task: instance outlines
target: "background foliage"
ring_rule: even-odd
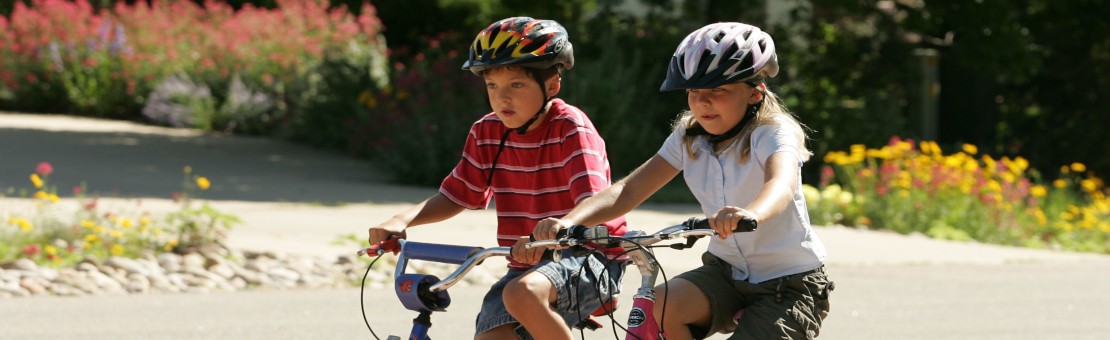
[[[769,84],[811,130],[812,147],[819,157],[806,164],[804,179],[809,184],[821,179],[822,155],[857,145],[879,149],[893,136],[933,141],[947,150],[967,143],[998,159],[1024,157],[1032,170],[1053,174],[1061,164],[1082,163],[1093,176],[1110,171],[1110,145],[1096,129],[1110,122],[1110,26],[1103,16],[1110,11],[1107,1],[989,0],[968,1],[856,0],[599,0],[527,1],[523,0],[297,1],[260,0],[126,1],[0,0],[0,109],[40,112],[67,112],[233,132],[279,136],[372,159],[399,182],[435,186],[457,160],[468,124],[488,111],[477,77],[459,69],[473,34],[498,18],[521,15],[557,20],[568,28],[576,51],[576,66],[566,74],[562,97],[585,110],[607,140],[614,177],[622,177],[656,151],[674,116],[686,106],[682,95],[656,92],[676,43],[689,31],[715,21],[743,21],[763,27],[775,36],[784,71]],[[926,134],[923,121],[928,103],[936,104],[936,135]],[[937,68],[937,82],[929,85],[922,66],[929,62]],[[920,57],[924,50],[937,54],[933,61]]]

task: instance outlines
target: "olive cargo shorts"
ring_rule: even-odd
[[[728,339],[813,339],[819,335],[822,320],[829,314],[829,293],[835,286],[827,277],[822,267],[814,270],[773,279],[757,284],[732,279],[732,265],[707,252],[702,255],[703,266],[682,274],[677,277],[693,283],[708,296],[713,319],[709,328],[691,326],[691,330],[696,338],[703,338],[714,333],[733,333]],[[737,311],[743,308],[744,312],[738,323],[733,318]]]

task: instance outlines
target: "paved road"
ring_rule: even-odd
[[[1110,266],[1103,264],[1043,264],[836,267],[831,270],[837,282],[832,311],[820,339],[888,340],[893,339],[1070,339],[1105,339],[1110,332],[1105,305],[1110,305],[1110,294],[1105,284],[1110,278]],[[38,297],[0,301],[0,338],[13,339],[338,339],[371,338],[360,317],[357,288],[330,290],[263,291],[231,293],[55,298]],[[452,294],[454,301],[447,313],[434,315],[432,334],[437,339],[464,339],[473,329],[473,317],[484,289],[480,287],[457,287]],[[404,311],[389,290],[368,290],[365,303],[371,314],[370,322],[379,335],[405,333],[413,315]],[[586,333],[586,339],[614,339],[608,331]]]
[[[235,248],[262,249],[327,256],[349,253],[354,245],[332,244],[340,236],[364,233],[364,229],[433,192],[429,189],[388,185],[369,164],[335,154],[268,139],[205,135],[193,132],[75,118],[0,114],[0,187],[26,187],[27,177],[39,161],[50,161],[57,171],[49,180],[62,188],[86,181],[91,189],[110,196],[142,198],[142,208],[157,212],[173,209],[167,194],[178,189],[183,164],[212,179],[216,185],[205,195],[217,209],[235,214],[245,221],[230,234],[229,243]],[[922,237],[836,227],[819,227],[818,232],[830,249],[829,272],[838,285],[821,339],[1106,339],[1110,328],[1104,321],[1110,316],[1110,256],[1076,254],[932,240]],[[358,289],[336,289],[197,294],[166,294],[64,298],[38,297],[0,301],[0,339],[341,339],[370,337],[359,315]],[[429,242],[491,246],[489,211],[468,211],[453,220],[413,230],[409,237]],[[483,287],[454,288],[450,313],[435,316],[433,334],[438,339],[468,339]],[[368,290],[365,305],[372,311],[371,324],[382,333],[404,333],[413,315],[404,311],[390,290]],[[648,206],[628,216],[634,227],[652,230],[698,213],[695,206]],[[671,276],[696,264],[697,251],[662,250],[659,255]],[[26,201],[0,198],[0,211],[30,209]],[[587,333],[587,339],[613,339],[612,332]],[[102,204],[135,205],[135,199],[116,199]],[[626,276],[625,289],[635,287],[636,274]],[[497,261],[487,261],[486,268],[500,271]]]

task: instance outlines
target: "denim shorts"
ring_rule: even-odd
[[[506,275],[494,284],[486,295],[476,321],[476,335],[506,324],[517,323],[515,331],[523,339],[532,339],[530,335],[507,310],[503,302],[502,295],[505,286],[511,281],[531,271],[536,271],[544,275],[551,281],[557,292],[556,310],[570,327],[587,318],[605,302],[616,296],[620,291],[620,284],[626,262],[609,261],[604,254],[592,253],[587,256],[574,257],[569,250],[564,250],[563,256],[560,262],[542,261],[529,270],[509,270]],[[583,262],[588,262],[588,266],[583,266]]]

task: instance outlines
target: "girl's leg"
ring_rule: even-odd
[[[507,309],[528,331],[536,339],[570,339],[572,335],[563,318],[551,307],[557,302],[557,291],[547,276],[535,271],[531,271],[526,274],[509,282],[505,288],[502,297]]]
[[[657,298],[653,310],[656,320],[669,339],[694,339],[689,326],[692,325],[708,329],[712,321],[710,302],[708,296],[695,285],[689,281],[679,278],[668,280],[666,285],[659,285],[655,287]],[[664,315],[664,305],[666,309]]]

